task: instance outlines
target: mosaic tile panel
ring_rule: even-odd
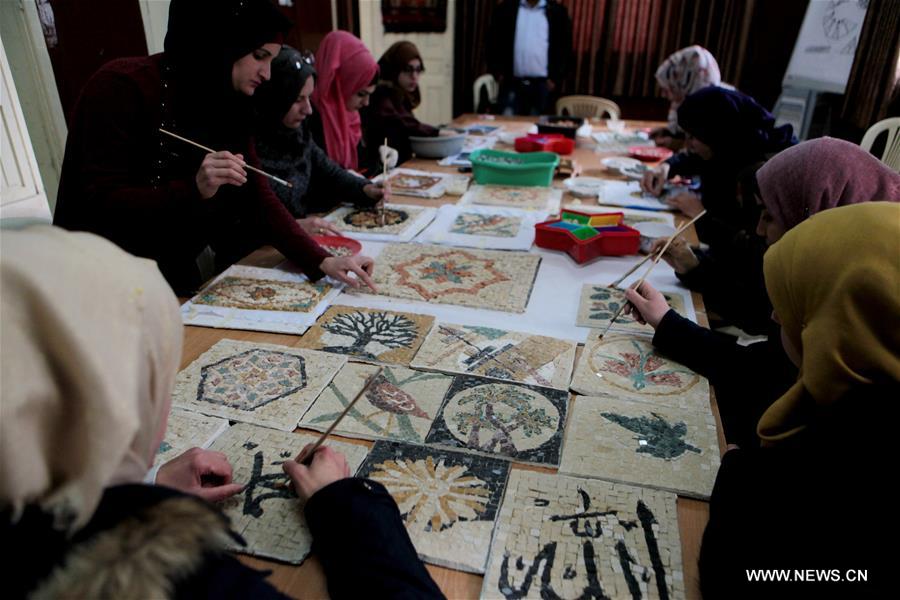
[[[402,312],[332,305],[300,339],[297,346],[345,355],[359,359],[370,361],[408,365],[433,325],[434,317]]]
[[[318,434],[286,433],[244,424],[236,424],[214,442],[210,449],[225,453],[233,468],[233,481],[245,484],[245,489],[239,494],[220,503],[220,507],[230,519],[233,529],[246,540],[247,546],[232,545],[231,549],[242,553],[275,559],[294,564],[302,562],[309,553],[312,539],[303,514],[303,505],[292,488],[289,478],[282,470],[282,462],[295,458],[305,445],[316,441]],[[363,461],[367,453],[365,446],[329,440],[325,443],[345,456],[352,473]]]
[[[416,221],[416,217],[425,209],[417,206],[386,204],[385,209],[385,226],[381,225],[379,210],[369,208],[339,207],[325,218],[336,226],[338,230],[348,232],[381,233],[386,234],[401,234]]]
[[[592,396],[610,396],[653,403],[654,405],[685,409],[703,413],[710,411],[709,404],[710,397],[708,380],[684,366],[668,359],[655,350],[649,337],[639,335],[609,334],[598,340],[599,334],[587,341],[575,369],[571,389],[581,394]]]
[[[190,410],[242,422],[252,423],[285,431],[292,431],[309,406],[331,380],[346,361],[344,356],[277,345],[222,339],[177,375],[173,395],[173,405]]]
[[[541,257],[527,252],[510,252],[456,248],[421,244],[388,244],[378,257],[380,264],[390,268],[375,268],[374,279],[381,294],[405,299],[493,309],[511,312],[524,312],[531,294]]]
[[[565,391],[499,382],[477,377],[457,376],[453,383],[426,439],[426,443],[458,448],[507,458],[517,461],[553,466],[558,466],[567,411],[568,395]]]
[[[313,310],[332,288],[331,284],[323,283],[299,282],[226,276],[192,298],[194,304],[243,309],[298,312],[305,313]]]
[[[623,223],[628,226],[633,227],[638,224],[651,222],[666,225],[672,225],[672,220],[671,216],[665,215],[659,215],[646,212],[645,214],[631,213],[625,213],[623,217]]]
[[[483,573],[500,502],[510,469],[509,462],[481,456],[435,448],[391,442],[377,442],[356,475],[382,483],[395,499],[411,539],[420,557],[427,562],[475,573]]]
[[[412,363],[413,367],[487,377],[567,390],[571,379],[577,344],[569,341],[494,328],[440,323],[432,329]]]
[[[473,204],[501,206],[529,209],[539,209],[552,208],[551,204],[556,204],[557,208],[562,194],[561,190],[549,187],[527,187],[492,185],[473,185],[467,193],[467,201]]]
[[[580,396],[571,408],[571,422],[567,430],[559,473],[611,480],[660,489],[705,499],[710,496],[720,461],[715,421],[712,414],[664,407],[606,397]]]
[[[452,382],[452,377],[435,373],[415,371],[400,367],[384,367],[381,373],[336,428],[335,433],[355,438],[374,439],[390,439],[415,443],[423,443],[447,390]],[[377,372],[378,367],[349,362],[322,393],[300,422],[300,426],[325,431],[365,385],[368,379]]]
[[[472,235],[511,238],[517,235],[521,226],[521,218],[496,214],[492,215],[472,212],[461,212],[454,220],[449,230],[452,233]]]
[[[392,192],[403,193],[413,191],[424,191],[429,189],[442,182],[442,177],[419,174],[414,174],[403,172],[394,172],[388,179]]]
[[[510,475],[492,545],[482,591],[482,598],[531,599],[564,598],[568,599],[611,598],[682,599],[685,591],[675,494],[599,481],[514,469]]]
[[[582,288],[577,319],[577,326],[605,329],[612,318],[620,308],[627,301],[623,290],[602,285],[586,284]],[[652,335],[654,331],[652,326],[637,322],[633,317],[622,312],[616,319],[611,329],[619,331],[630,331],[647,333]],[[684,317],[686,314],[684,297],[677,293],[662,291],[663,295],[671,308]]]
[[[210,417],[200,414],[177,409],[173,409],[169,414],[167,424],[165,437],[158,450],[153,465],[160,465],[175,458],[184,452],[194,447],[206,448],[212,441],[228,427],[228,420],[216,417]]]

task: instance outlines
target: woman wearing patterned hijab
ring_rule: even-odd
[[[132,257],[99,236],[40,225],[20,231],[4,230],[0,239],[0,304],[3,331],[0,361],[0,535],[12,552],[4,557],[6,593],[12,598],[285,598],[266,581],[267,574],[244,565],[224,549],[244,542],[230,528],[227,518],[211,503],[240,492],[243,486],[231,482],[231,469],[223,454],[193,449],[160,468],[156,486],[143,483],[164,437],[175,375],[181,359],[182,327],[178,303],[153,261]],[[411,544],[394,500],[380,483],[351,477],[344,456],[322,446],[308,467],[289,459],[282,465],[299,497],[333,597],[441,597]],[[200,455],[224,463],[224,470],[193,462]],[[220,485],[201,481],[207,473],[225,481]]]
[[[371,206],[382,199],[383,192],[381,187],[344,169],[331,160],[312,138],[306,122],[313,113],[311,102],[317,75],[309,57],[288,46],[284,46],[272,64],[272,79],[260,87],[255,96],[257,104],[258,122],[256,141],[262,165],[266,171],[290,182],[292,187],[278,186],[274,190],[291,213],[310,234],[325,233],[341,235],[329,221],[308,214],[328,211],[341,202],[351,202],[360,206]]]
[[[677,109],[687,96],[705,87],[721,85],[721,77],[718,65],[713,55],[706,49],[698,45],[693,45],[677,51],[665,59],[657,69],[655,77],[664,97],[670,101],[667,127],[654,130],[650,136],[657,144],[676,150],[682,147],[683,133],[677,122]]]
[[[900,416],[900,231],[900,204],[872,202],[826,210],[793,228],[765,254],[765,278],[785,349],[800,369],[797,381],[763,413],[757,428],[762,448],[730,450],[724,455],[710,502],[710,517],[699,557],[703,597],[796,597],[813,584],[816,597],[888,597],[893,586],[891,553],[884,553],[884,540],[897,539],[898,527],[892,512],[896,448],[896,425]],[[816,583],[763,583],[749,579],[747,569],[809,569],[829,569],[829,580]],[[867,579],[857,579],[849,569],[866,571]]]

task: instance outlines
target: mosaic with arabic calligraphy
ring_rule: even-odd
[[[500,382],[478,377],[457,376],[452,385],[426,439],[426,444],[435,444],[503,457],[523,462],[554,466],[558,465],[568,405],[568,393],[560,390]]]
[[[246,547],[233,543],[231,549],[238,552],[275,559],[298,565],[309,554],[312,540],[303,512],[303,505],[297,496],[281,466],[284,461],[295,458],[306,444],[314,443],[319,436],[315,434],[282,432],[245,424],[236,424],[215,440],[210,449],[225,454],[233,469],[233,480],[245,485],[242,492],[218,504],[230,520],[232,528],[247,541]],[[327,444],[345,456],[352,473],[363,461],[367,453],[366,446],[331,440]]]
[[[411,364],[415,368],[432,369],[440,371],[481,376],[567,390],[571,379],[577,344],[569,341],[495,328],[438,323],[428,335]]]
[[[326,283],[297,282],[226,276],[196,295],[191,302],[198,304],[241,309],[304,312],[311,312],[333,287]]]
[[[390,267],[375,270],[374,279],[381,294],[399,298],[516,312],[524,312],[531,294],[541,257],[527,252],[479,250],[420,244],[388,244],[379,256],[379,263]]]
[[[612,483],[523,470],[513,470],[508,481],[484,579],[481,597],[514,599],[529,598],[624,598],[679,599],[686,597],[675,494]]]
[[[423,442],[447,390],[452,382],[452,377],[432,372],[415,371],[400,367],[384,367],[376,379],[369,385],[364,394],[337,426],[335,432],[345,436],[369,439],[390,439],[415,443]],[[348,363],[322,393],[300,422],[300,426],[321,430],[327,429],[366,385],[369,378],[377,372],[378,367],[355,363]]]
[[[377,442],[356,475],[369,478],[384,485],[396,501],[408,533],[418,553],[426,562],[476,573],[484,573],[491,537],[500,502],[510,469],[508,462],[491,458],[436,448],[391,442]]]
[[[269,344],[222,339],[177,375],[173,393],[173,405],[182,408],[202,413],[292,432],[300,418],[312,402],[331,380],[346,361],[343,356],[310,350]]]
[[[710,496],[720,461],[715,421],[711,412],[703,413],[607,397],[586,397],[578,396],[571,407],[571,421],[566,432],[560,472],[585,477],[593,477],[660,489],[704,499]]]
[[[623,290],[602,285],[587,284],[582,287],[581,296],[576,324],[579,326],[605,329],[609,322],[626,301]],[[613,329],[625,331],[643,332],[652,334],[654,330],[652,326],[637,322],[632,315],[626,315],[623,310],[616,319],[613,325]],[[686,313],[683,296],[677,293],[661,292],[669,305],[673,309],[683,317]]]
[[[690,369],[659,354],[648,337],[639,335],[608,335],[599,339],[599,334],[587,342],[576,367],[571,389],[581,394],[597,396],[611,396],[654,403],[658,405],[704,412],[709,412],[709,385],[707,380]]]

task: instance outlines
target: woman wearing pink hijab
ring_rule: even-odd
[[[325,150],[329,157],[345,169],[360,170],[358,147],[362,139],[362,130],[359,109],[368,105],[369,97],[374,90],[378,77],[378,66],[374,57],[360,39],[345,31],[332,31],[323,38],[315,57],[318,80],[312,99],[315,111],[310,119],[310,130],[316,143]]]

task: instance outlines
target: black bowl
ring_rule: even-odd
[[[548,116],[542,117],[537,123],[539,133],[554,133],[561,134],[572,139],[576,139],[576,132],[584,123],[584,119],[580,117],[576,117],[564,115],[558,116]]]

